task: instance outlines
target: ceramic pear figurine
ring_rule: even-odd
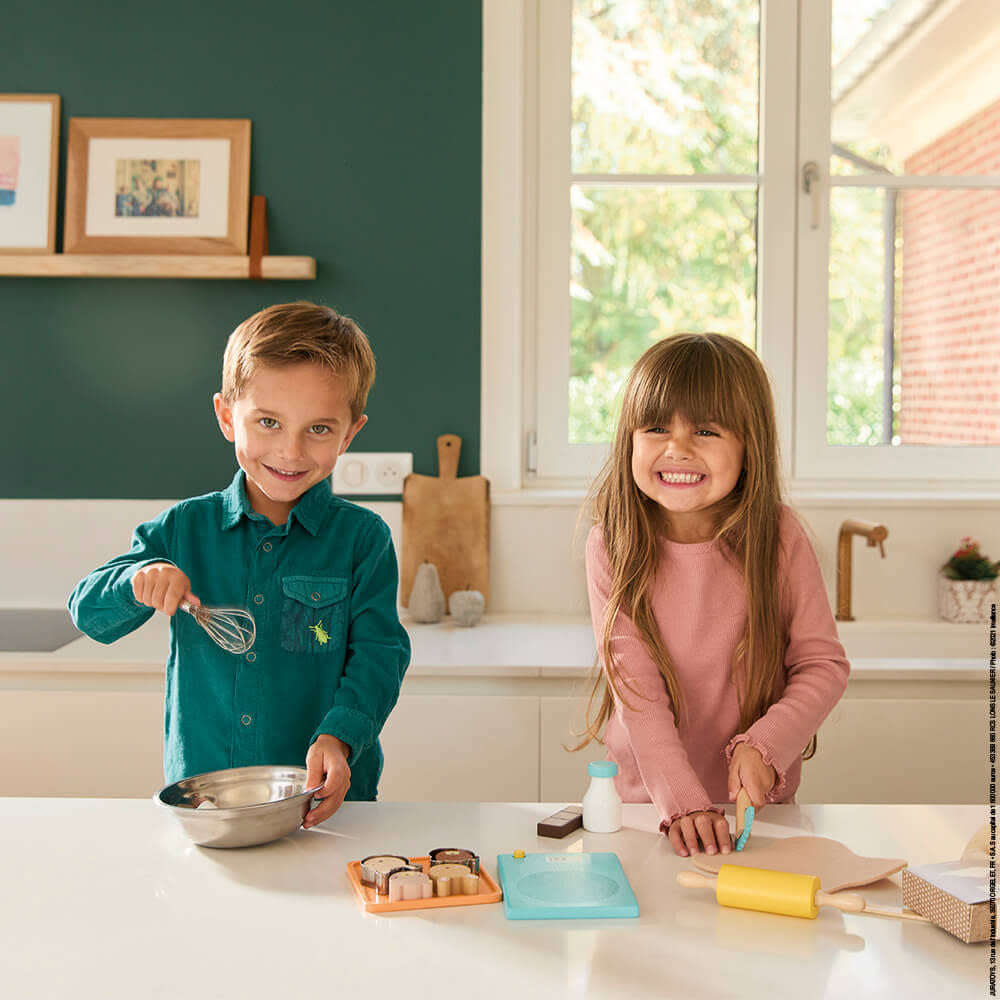
[[[448,603],[449,611],[458,626],[471,627],[478,623],[484,611],[485,600],[483,595],[479,590],[468,590],[453,591]]]
[[[437,568],[433,563],[424,562],[417,569],[409,600],[409,611],[414,621],[420,623],[439,623],[445,614],[445,597],[441,587]]]

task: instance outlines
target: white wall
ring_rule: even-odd
[[[978,538],[987,554],[1000,559],[1000,518],[995,503],[969,501],[934,507],[925,502],[900,500],[868,505],[857,502],[809,501],[796,505],[811,530],[832,601],[834,592],[837,535],[841,520],[850,517],[883,522],[889,529],[884,560],[861,539],[854,539],[853,609],[856,619],[936,619],[936,571],[966,534]],[[171,501],[80,500],[0,500],[0,607],[63,607],[73,586],[88,571],[114,554],[127,550],[133,526],[162,510]],[[500,499],[494,502],[491,526],[491,611],[585,615],[587,607],[582,555],[587,526],[579,521],[579,504],[566,497],[547,503]],[[398,546],[401,522],[400,502],[365,503],[387,520]]]
[[[988,502],[932,507],[916,501],[872,504],[809,501],[794,505],[811,531],[832,604],[835,594],[837,539],[841,522],[848,517],[885,523],[890,533],[885,543],[885,560],[860,537],[853,540],[853,611],[856,618],[895,618],[936,619],[936,571],[967,534],[978,539],[986,552],[1000,559],[1000,519],[996,505]],[[493,505],[491,557],[491,609],[498,611],[532,611],[584,615],[587,611],[582,552],[588,525],[581,523],[577,506]]]

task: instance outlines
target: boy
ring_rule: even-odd
[[[269,307],[246,320],[231,334],[225,352],[221,392],[213,396],[217,420],[225,438],[234,444],[239,469],[228,489],[181,502],[135,529],[131,550],[94,571],[76,587],[68,603],[75,624],[94,639],[108,644],[145,623],[157,609],[171,617],[165,692],[165,775],[168,783],[212,770],[257,764],[287,764],[306,759],[308,788],[323,783],[319,803],[304,819],[307,828],[325,820],[347,799],[374,800],[383,763],[378,735],[397,698],[410,653],[409,640],[397,617],[397,566],[389,530],[377,515],[332,495],[329,479],[336,462],[368,419],[363,412],[376,369],[368,339],[352,321],[323,306],[298,302]],[[257,625],[254,647],[241,657],[219,649],[189,614],[175,614],[184,599],[193,605],[246,607]]]

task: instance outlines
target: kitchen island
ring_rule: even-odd
[[[694,865],[676,856],[660,833],[652,805],[627,805],[621,832],[601,836],[578,830],[561,841],[536,837],[535,824],[566,803],[348,803],[321,827],[257,848],[214,850],[192,846],[173,817],[151,800],[0,798],[0,941],[3,996],[18,1000],[209,997],[466,998],[753,998],[971,998],[988,996],[989,945],[965,945],[936,927],[915,922],[822,909],[815,921],[721,908],[710,892],[681,889],[675,874]],[[344,872],[348,862],[375,853],[423,855],[435,847],[473,848],[493,876],[498,852],[614,851],[621,860],[641,909],[636,919],[509,921],[501,903],[375,915],[364,912]],[[912,866],[954,859],[988,816],[987,806],[874,805],[766,806],[755,823],[752,836],[763,839],[808,833],[840,839],[858,854],[906,858]],[[869,902],[900,906],[899,875],[860,891]]]

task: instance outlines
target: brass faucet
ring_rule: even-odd
[[[880,523],[850,519],[843,522],[840,528],[838,543],[837,568],[837,604],[836,619],[840,621],[854,621],[851,610],[852,536],[856,534],[866,538],[868,547],[879,547],[882,557],[886,558],[883,543],[888,535],[888,529]]]

